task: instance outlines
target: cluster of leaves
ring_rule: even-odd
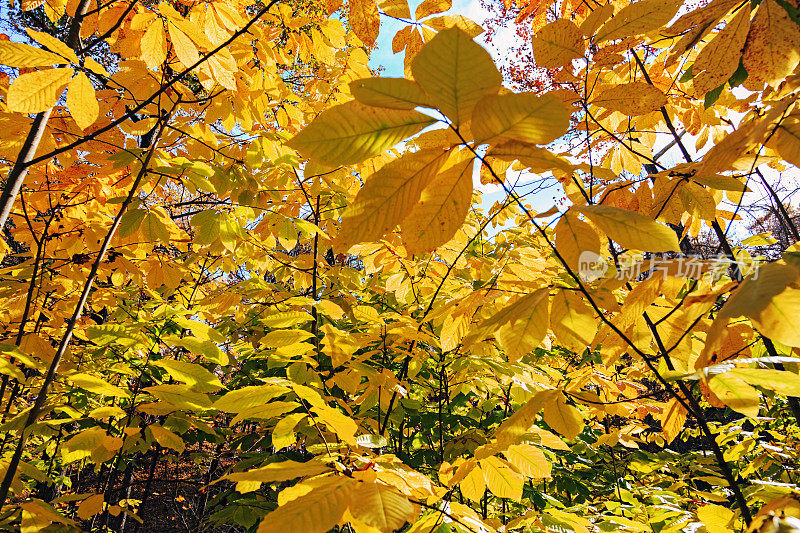
[[[0,209],[5,255],[0,273],[1,528],[25,531],[157,531],[165,484],[191,484],[181,528],[269,532],[481,531],[783,531],[799,529],[800,363],[800,235],[768,177],[800,163],[800,30],[794,5],[778,0],[714,0],[699,8],[673,0],[518,2],[517,24],[533,22],[532,61],[552,74],[553,84],[512,92],[487,51],[474,40],[482,29],[442,0],[425,0],[412,12],[406,0],[139,3],[128,0],[21,3],[41,25],[0,42],[0,119],[5,127],[0,149],[7,173]],[[786,245],[782,252],[761,258],[727,236],[756,186],[769,192]],[[373,78],[367,63],[384,17],[405,23],[392,40],[394,52],[404,51],[405,78]],[[549,178],[566,200],[536,212],[512,175]],[[702,231],[711,231],[730,269],[684,258]],[[678,165],[659,161],[671,150],[686,159]],[[503,191],[494,205],[481,199],[484,190]],[[775,243],[767,233],[748,238],[751,245]],[[183,477],[161,478],[171,467]]]

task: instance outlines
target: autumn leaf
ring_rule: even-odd
[[[749,9],[745,8],[740,10],[712,40],[705,45],[698,55],[692,67],[693,79],[693,87],[698,94],[702,95],[714,89],[729,79],[737,69],[747,37],[750,25],[750,16]]]
[[[748,32],[742,60],[749,77],[773,85],[779,83],[787,76],[792,73],[800,62],[800,28],[790,17],[786,9],[773,0],[766,0],[760,4],[752,21]]]
[[[377,155],[432,123],[436,120],[417,111],[382,109],[352,101],[331,108],[320,114],[311,124],[287,143],[305,156],[331,166],[356,163]]]
[[[596,38],[597,42],[618,39],[643,34],[655,30],[670,21],[677,12],[682,2],[674,0],[639,0],[623,8],[617,13],[597,31]]]
[[[359,102],[366,105],[396,109],[413,109],[419,106],[426,107],[427,96],[415,82],[402,78],[368,78],[355,81],[350,83],[350,91]]]
[[[88,78],[84,73],[80,72],[69,82],[66,100],[67,106],[76,123],[81,129],[85,129],[92,125],[97,119],[99,114],[99,105],[95,95],[95,91]]]
[[[583,206],[577,210],[586,216],[612,239],[626,248],[656,252],[677,251],[679,247],[677,236],[671,229],[645,216],[633,211],[610,206],[598,205],[594,206]]]
[[[376,0],[349,0],[349,18],[355,33],[364,44],[371,47],[377,39],[380,27],[380,17]]]
[[[541,97],[531,93],[512,93],[514,94],[494,95],[484,98],[475,108],[472,120],[472,131],[477,141],[482,142],[492,139],[509,139],[536,144],[547,144],[565,133],[569,124],[569,111],[554,97],[546,95]]]
[[[502,78],[488,52],[474,41],[461,29],[455,27],[440,32],[420,50],[412,62],[411,69],[414,78],[428,96],[430,101],[457,126],[463,122],[470,120],[474,107],[480,99],[499,90]]]
[[[443,171],[422,190],[418,201],[401,225],[401,231],[404,243],[410,253],[420,253],[432,250],[449,241],[464,222],[468,210],[471,204],[473,187],[472,177],[474,159],[462,155],[451,166]]]
[[[667,98],[661,90],[654,86],[644,82],[639,81],[630,83],[617,85],[604,90],[593,100],[594,104],[616,111],[628,116],[637,116],[657,110],[667,103]]]
[[[74,71],[70,68],[56,68],[31,72],[20,75],[9,87],[7,97],[8,110],[25,113],[37,113],[45,111],[55,105],[61,95],[63,89],[69,82]]]
[[[572,60],[583,57],[585,53],[585,46],[582,34],[575,24],[571,21],[566,19],[558,19],[541,28],[534,36],[532,42],[533,53],[537,64],[546,68],[558,68],[570,64]]]

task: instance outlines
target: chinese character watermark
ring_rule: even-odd
[[[695,279],[701,279],[705,276],[717,278],[733,268],[738,269],[743,276],[751,275],[754,280],[758,277],[758,264],[751,261],[734,261],[725,256],[717,256],[704,259],[696,256],[686,256],[671,258],[655,258],[619,265],[613,277],[620,280],[631,280],[644,279],[661,274],[665,280],[668,276]],[[603,256],[592,251],[584,251],[579,255],[578,274],[581,280],[585,282],[590,282],[603,278],[610,268],[610,264]]]

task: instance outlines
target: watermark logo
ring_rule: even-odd
[[[606,260],[600,255],[592,251],[582,251],[579,257],[578,274],[582,281],[589,282],[602,278],[608,270],[609,266]]]
[[[718,278],[735,268],[744,276],[751,275],[755,280],[758,276],[758,263],[750,261],[735,261],[723,256],[704,258],[693,256],[666,258],[659,257],[637,261],[626,261],[615,269],[614,278],[627,281],[652,277],[661,274],[665,280],[669,276],[697,279],[701,279],[705,276]],[[602,256],[593,251],[582,251],[579,257],[578,274],[582,282],[591,282],[605,277],[610,267],[609,262]]]

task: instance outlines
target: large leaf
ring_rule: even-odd
[[[10,67],[28,67],[49,66],[65,62],[64,59],[57,55],[35,47],[22,43],[7,41],[0,41],[0,65],[4,65]]]
[[[710,390],[727,406],[733,410],[750,417],[754,417],[758,416],[760,400],[758,393],[755,389],[742,380],[727,374],[719,374],[712,377],[708,382]]]
[[[596,42],[618,39],[643,34],[661,27],[671,20],[683,3],[679,0],[641,0],[627,6],[622,9],[600,28],[596,35]]]
[[[569,123],[570,113],[558,99],[550,95],[540,96],[531,92],[487,96],[476,106],[473,114],[472,129],[475,139],[480,142],[495,138],[508,139],[536,144],[546,144],[566,133]]]
[[[570,291],[558,291],[553,297],[550,314],[550,326],[559,343],[576,352],[581,352],[588,348],[594,337],[598,324],[593,312],[583,301],[580,296]]]
[[[510,464],[516,468],[523,476],[539,479],[549,478],[551,471],[551,464],[543,452],[534,446],[528,444],[511,445],[504,453]]]
[[[579,211],[586,216],[612,239],[624,247],[630,249],[655,252],[679,251],[679,244],[676,234],[672,229],[636,212],[615,207],[600,205],[582,206]]]
[[[771,84],[775,84],[782,81],[793,72],[800,62],[800,29],[784,7],[774,0],[764,0],[759,6],[748,33],[743,56],[743,64],[750,78]]]
[[[426,95],[418,84],[413,81],[403,78],[367,78],[354,81],[350,83],[351,94],[360,102],[366,105],[396,109],[412,109],[418,106],[429,106]]]
[[[568,404],[564,395],[560,393],[552,396],[550,400],[544,405],[543,418],[551,428],[569,439],[574,439],[582,430],[584,426],[583,417],[577,409],[573,406]]]
[[[663,91],[652,85],[641,81],[617,85],[604,89],[592,102],[593,103],[629,116],[637,116],[657,110],[666,104],[667,99]]]
[[[727,24],[699,53],[692,67],[694,89],[699,95],[703,95],[719,86],[728,80],[738,67],[743,48],[745,44],[750,24],[750,9],[742,9]]]
[[[415,254],[430,251],[449,241],[463,224],[471,204],[473,186],[472,182],[473,166],[473,158],[469,157],[462,159],[445,170],[438,176],[422,191],[419,201],[402,223],[401,228],[404,242],[408,251]]]
[[[504,350],[510,362],[516,362],[539,345],[546,335],[549,321],[549,288],[543,288],[515,303],[511,320],[497,331],[496,336],[501,346]]]
[[[20,75],[11,85],[8,89],[7,100],[8,110],[26,113],[37,113],[45,111],[55,105],[59,98],[65,85],[69,82],[74,70],[70,68],[55,68],[30,72]]]
[[[789,346],[800,346],[800,330],[796,324],[797,316],[800,316],[800,290],[792,286],[800,279],[800,271],[792,265],[772,263],[761,266],[754,274],[747,277],[731,296],[719,313],[719,318],[731,318],[743,315],[749,317],[760,331],[766,336]]]
[[[353,517],[365,524],[382,532],[389,533],[399,529],[407,522],[412,520],[416,514],[414,508],[407,498],[392,488],[381,484],[364,482],[356,484],[352,489],[349,510]]]
[[[413,76],[427,94],[431,102],[457,126],[471,119],[473,107],[484,96],[498,91],[502,82],[502,77],[487,51],[475,42],[461,29],[454,27],[442,31],[423,47],[414,59],[411,66]]]
[[[351,499],[352,481],[348,479],[334,479],[328,484],[314,489],[308,493],[292,500],[268,514],[261,522],[256,533],[325,533],[332,529],[341,519]]]
[[[554,21],[546,25],[535,34],[532,41],[532,48],[536,64],[546,68],[558,68],[570,64],[573,60],[584,56],[586,48],[582,34],[574,22],[563,18]]]
[[[257,468],[243,472],[237,472],[225,475],[222,479],[226,479],[234,482],[247,481],[254,481],[264,483],[269,483],[279,481],[284,481],[300,477],[312,476],[331,471],[330,467],[314,460],[306,462],[299,462],[288,460],[273,463]]]
[[[522,492],[524,481],[523,476],[513,470],[507,465],[502,462],[499,458],[493,456],[480,460],[480,466],[485,478],[487,488],[496,496],[502,498],[509,498],[515,501],[520,501],[522,497]]]
[[[286,144],[296,149],[303,155],[326,165],[333,166],[352,164],[380,154],[385,150],[416,133],[426,126],[435,122],[433,118],[412,110],[383,109],[365,105],[354,100],[331,108],[323,112],[310,124]]]
[[[417,203],[423,190],[429,185],[449,156],[449,153],[437,148],[432,148],[405,154],[397,160],[390,162],[369,178],[364,186],[342,216],[342,224],[339,241],[349,244],[377,240],[400,223],[407,217]]]

